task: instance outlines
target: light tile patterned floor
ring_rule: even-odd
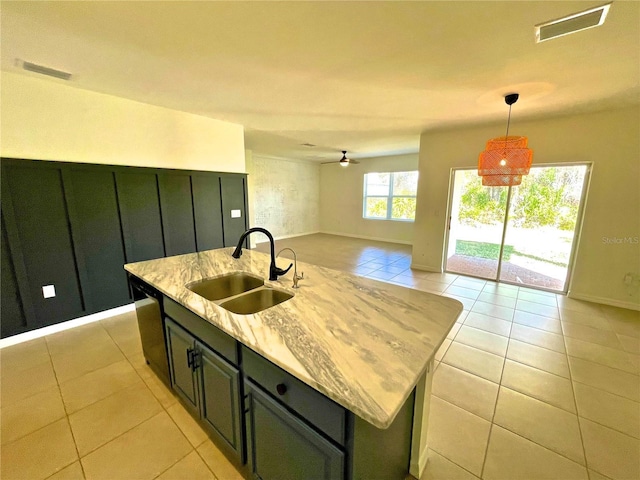
[[[298,252],[298,259],[456,298],[465,304],[465,310],[438,352],[429,429],[430,461],[423,479],[640,479],[640,313],[573,300],[567,297],[448,274],[437,274],[410,270],[410,247],[327,235],[311,235],[277,242],[277,249],[291,245]],[[1,479],[204,479],[233,480],[241,477],[166,387],[156,378],[143,361],[135,316],[133,312],[0,350],[1,411]]]

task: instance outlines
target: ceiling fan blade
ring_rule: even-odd
[[[322,162],[321,165],[330,164],[339,163],[339,161],[333,161],[329,162]]]
[[[350,159],[349,158],[349,163],[352,164],[360,164],[360,162],[356,160]]]

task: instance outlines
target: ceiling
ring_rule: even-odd
[[[1,68],[35,76],[18,68],[16,58],[73,73],[72,86],[245,125],[245,147],[267,156],[323,161],[340,159],[340,150],[348,150],[353,158],[417,152],[422,131],[506,120],[507,109],[502,96],[515,90],[522,95],[513,109],[512,126],[519,120],[599,110],[640,103],[640,1],[615,1],[603,26],[538,44],[534,40],[534,25],[602,4],[590,1],[304,2],[175,2],[1,1]]]

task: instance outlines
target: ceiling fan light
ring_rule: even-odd
[[[344,158],[339,161],[340,166],[345,167],[347,167],[349,164],[349,160],[345,158]]]

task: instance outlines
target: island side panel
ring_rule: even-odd
[[[407,399],[390,426],[386,429],[379,429],[368,422],[357,416],[353,415],[350,423],[352,430],[349,443],[349,450],[352,454],[349,460],[347,478],[351,480],[393,479],[402,480],[406,478],[409,467],[411,449],[415,394],[415,389]]]
[[[416,386],[412,433],[411,454],[409,473],[415,477],[420,479],[426,467],[428,459],[428,448],[427,437],[431,395],[434,369],[434,361],[432,357],[427,366],[427,369]]]

